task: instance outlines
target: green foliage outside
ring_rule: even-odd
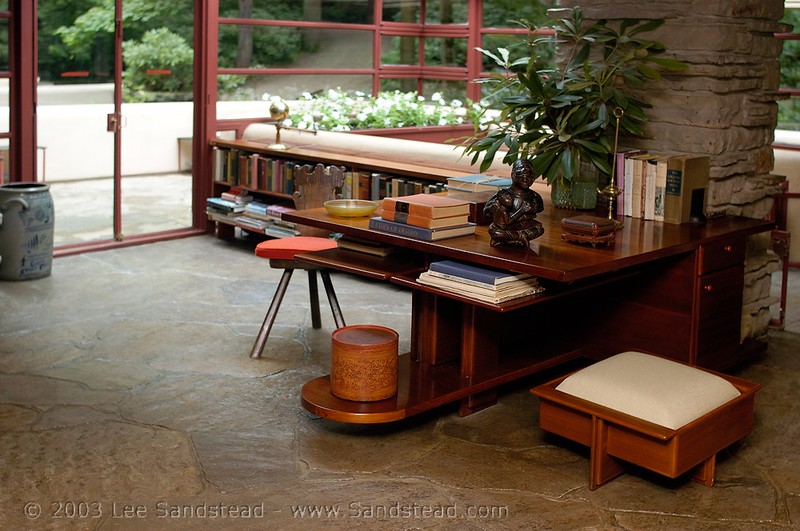
[[[800,89],[800,40],[785,40],[783,44],[781,59],[781,87]],[[790,99],[779,102],[778,123],[778,129],[795,130],[800,130],[800,97],[793,97]],[[800,10],[794,9],[786,9],[782,22],[793,25],[795,34],[800,30]]]

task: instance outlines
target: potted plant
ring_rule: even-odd
[[[554,26],[559,67],[541,67],[537,49],[548,37],[535,37],[532,32],[523,42],[523,57],[513,60],[509,49],[501,48],[495,53],[482,49],[478,50],[503,70],[477,81],[492,85],[489,97],[500,101],[499,113],[487,121],[488,109],[475,122],[475,133],[466,142],[465,153],[471,154],[473,165],[482,156],[480,167],[483,172],[489,167],[498,151],[505,149],[504,162],[510,164],[521,158],[530,159],[535,172],[551,185],[557,206],[565,206],[555,192],[562,188],[568,189],[587,172],[596,170],[606,176],[611,174],[611,156],[618,116],[620,133],[642,137],[641,124],[646,120],[645,109],[652,107],[636,91],[644,86],[646,81],[660,79],[659,69],[680,70],[687,68],[683,62],[656,56],[665,50],[664,44],[639,36],[661,26],[664,20],[621,20],[617,30],[603,20],[588,25],[584,24],[581,8],[577,5],[569,12],[569,17],[557,20]],[[585,208],[594,208],[596,183],[590,185],[591,204],[579,205]],[[533,29],[527,21],[520,21],[529,30]]]

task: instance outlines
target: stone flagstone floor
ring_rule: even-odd
[[[637,469],[594,491],[588,491],[588,451],[538,429],[536,399],[527,390],[546,377],[542,374],[503,390],[497,405],[462,419],[451,406],[402,422],[381,426],[349,426],[319,419],[303,410],[298,396],[303,382],[328,372],[332,316],[323,307],[323,330],[311,330],[304,278],[292,282],[262,360],[249,360],[248,353],[280,274],[252,255],[252,246],[204,236],[55,259],[51,277],[0,285],[0,529],[318,529],[624,529],[785,530],[800,527],[800,410],[795,402],[800,375],[800,335],[789,331],[771,331],[767,353],[732,373],[765,385],[758,397],[754,433],[719,455],[716,485],[711,489],[685,479],[667,480]],[[389,326],[400,332],[401,350],[408,348],[410,295],[395,287],[336,274],[332,275],[348,324],[367,323]]]

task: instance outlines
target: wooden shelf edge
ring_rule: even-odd
[[[411,362],[410,354],[400,355],[398,362],[398,391],[396,395],[384,400],[372,402],[360,402],[341,399],[332,394],[330,377],[326,375],[311,380],[304,385],[301,391],[301,403],[306,410],[322,418],[353,424],[376,424],[398,421],[495,388],[518,379],[562,364],[582,356],[579,349],[552,356],[545,355],[529,363],[517,356],[509,363],[498,368],[496,375],[469,386],[461,386],[459,366],[454,363],[424,369]],[[425,389],[414,389],[421,380],[422,371],[427,371]]]

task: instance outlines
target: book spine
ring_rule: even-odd
[[[371,218],[369,224],[369,228],[412,238],[428,241],[432,241],[432,230],[420,227],[384,220],[380,218]]]
[[[644,203],[643,218],[647,220],[655,220],[656,184],[657,161],[649,158],[646,162],[645,175],[644,192],[643,201]]]
[[[666,158],[662,158],[657,161],[655,193],[655,220],[658,221],[663,222],[665,217],[665,205],[667,168],[668,164]]]
[[[490,272],[483,272],[476,268],[466,268],[462,267],[458,264],[444,261],[445,262],[432,262],[429,267],[430,270],[449,275],[453,277],[459,277],[478,282],[484,285],[494,287],[496,283],[496,275]]]
[[[665,204],[664,221],[668,223],[678,224],[682,222],[682,205],[683,171],[682,159],[678,157],[672,157],[668,164],[665,194]]]
[[[469,223],[469,215],[459,216],[455,216],[451,218],[432,218],[417,216],[410,214],[383,209],[382,214],[382,219],[416,226],[430,229],[462,225]]]

